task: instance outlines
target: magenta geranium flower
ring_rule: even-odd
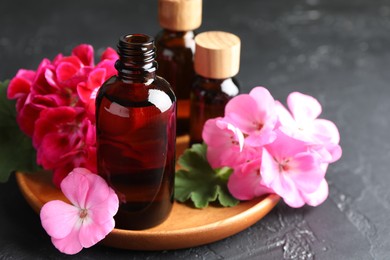
[[[79,252],[84,248],[88,248],[94,245],[100,241],[113,230],[115,223],[113,217],[117,212],[119,203],[117,195],[115,193],[100,176],[91,173],[88,169],[76,168],[61,182],[61,189],[65,196],[72,204],[57,200],[51,201],[45,204],[42,208],[40,214],[42,225],[46,231],[51,237],[52,242],[57,249],[62,252],[68,254],[75,254]]]
[[[99,87],[110,77],[117,73],[113,65],[119,57],[112,48],[108,48],[104,51],[98,64],[94,65],[94,51],[91,45],[81,44],[73,49],[70,57],[59,54],[52,60],[43,59],[36,71],[21,69],[10,82],[7,94],[8,98],[17,100],[17,121],[21,130],[33,139],[33,144],[37,151],[37,161],[44,169],[53,171],[53,181],[58,187],[64,177],[75,167],[84,167],[96,173],[95,111],[95,98]]]
[[[96,139],[95,126],[85,116],[83,108],[77,107],[58,107],[56,108],[48,108],[42,111],[35,124],[35,129],[33,137],[33,144],[37,152],[37,162],[46,169],[54,169],[53,176],[53,180],[58,188],[66,172],[69,173],[73,168],[82,167],[87,168],[96,173]]]

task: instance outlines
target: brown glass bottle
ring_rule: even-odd
[[[115,217],[116,221],[116,227],[126,229],[144,229],[157,225],[166,219],[172,207],[175,165],[176,102],[176,98],[168,82],[156,75],[155,49],[153,38],[143,34],[135,34],[121,37],[118,44],[118,53],[120,57],[115,66],[119,74],[111,78],[100,88],[96,100],[96,117],[98,173],[107,180],[116,192],[120,201],[119,211]]]
[[[240,41],[238,37],[232,34],[224,32],[205,32],[196,36],[195,70],[198,75],[192,85],[191,91],[190,130],[190,145],[202,142],[202,132],[204,124],[208,119],[224,116],[224,110],[225,106],[230,99],[239,94],[239,86],[234,76],[239,72]]]
[[[171,85],[177,98],[177,135],[188,134],[189,130],[190,98],[190,86],[195,76],[193,60],[194,51],[195,51],[194,30],[198,28],[201,24],[202,4],[202,0],[159,0],[159,20],[160,24],[163,29],[156,37],[156,45],[157,51],[156,60],[159,65],[157,73],[168,81]]]
[[[190,145],[203,142],[202,137],[203,124],[210,118],[223,117],[225,106],[230,99],[239,93],[239,85],[235,78],[221,79],[215,79],[205,78],[198,76],[192,85],[191,106],[191,112],[190,123],[191,127],[190,132]]]

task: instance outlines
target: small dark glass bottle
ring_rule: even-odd
[[[204,123],[209,119],[224,116],[224,110],[225,106],[230,99],[239,94],[239,86],[234,76],[239,72],[240,48],[240,39],[236,36],[230,33],[222,32],[205,32],[196,36],[195,69],[197,76],[192,85],[191,93],[190,128],[190,145],[203,142],[202,133]]]
[[[193,58],[195,49],[194,30],[200,26],[202,13],[202,0],[159,0],[159,20],[160,24],[163,29],[156,37],[156,45],[157,51],[156,60],[159,65],[157,73],[168,81],[171,85],[177,98],[177,134],[180,135],[188,134],[189,130],[190,98],[190,86],[195,76]]]
[[[115,66],[119,75],[114,76],[104,83],[97,94],[96,105],[97,155],[98,172],[115,189],[120,201],[120,207],[116,217],[116,227],[126,229],[144,229],[157,225],[166,219],[172,208],[175,165],[176,109],[176,98],[168,82],[156,75],[157,64],[155,60],[155,50],[153,38],[143,34],[135,34],[121,37],[118,44],[118,53],[120,57]]]
[[[197,76],[192,86],[193,88],[192,92],[190,126],[191,124],[190,133],[190,145],[203,142],[202,133],[204,123],[209,119],[223,116],[225,106],[230,99],[239,93],[239,85],[235,78],[217,79],[205,78],[201,76]]]

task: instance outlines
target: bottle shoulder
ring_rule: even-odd
[[[118,76],[113,76],[105,82],[99,90],[98,97],[103,95],[112,97],[116,98],[129,100],[137,102],[148,100],[151,93],[156,97],[160,95],[169,97],[172,102],[176,102],[176,98],[172,89],[170,85],[164,78],[158,76],[157,75],[153,81],[147,84],[142,83],[130,82],[121,80]]]
[[[189,31],[179,32],[166,30],[162,30],[156,35],[155,40],[155,44],[157,48],[157,52],[160,49],[164,48],[171,49],[177,48],[182,49],[194,49],[195,45],[195,35],[194,31]]]
[[[218,92],[227,94],[229,96],[235,96],[239,94],[240,88],[239,84],[236,78],[235,77],[224,79],[216,79],[206,78],[199,76],[197,76],[194,81],[192,85],[192,87],[193,91],[214,92]]]

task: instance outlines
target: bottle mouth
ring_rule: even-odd
[[[155,43],[154,42],[154,38],[150,36],[143,34],[128,34],[130,35],[125,35],[120,38],[120,42],[121,42],[127,45],[127,44],[132,45],[144,45],[144,46]]]

